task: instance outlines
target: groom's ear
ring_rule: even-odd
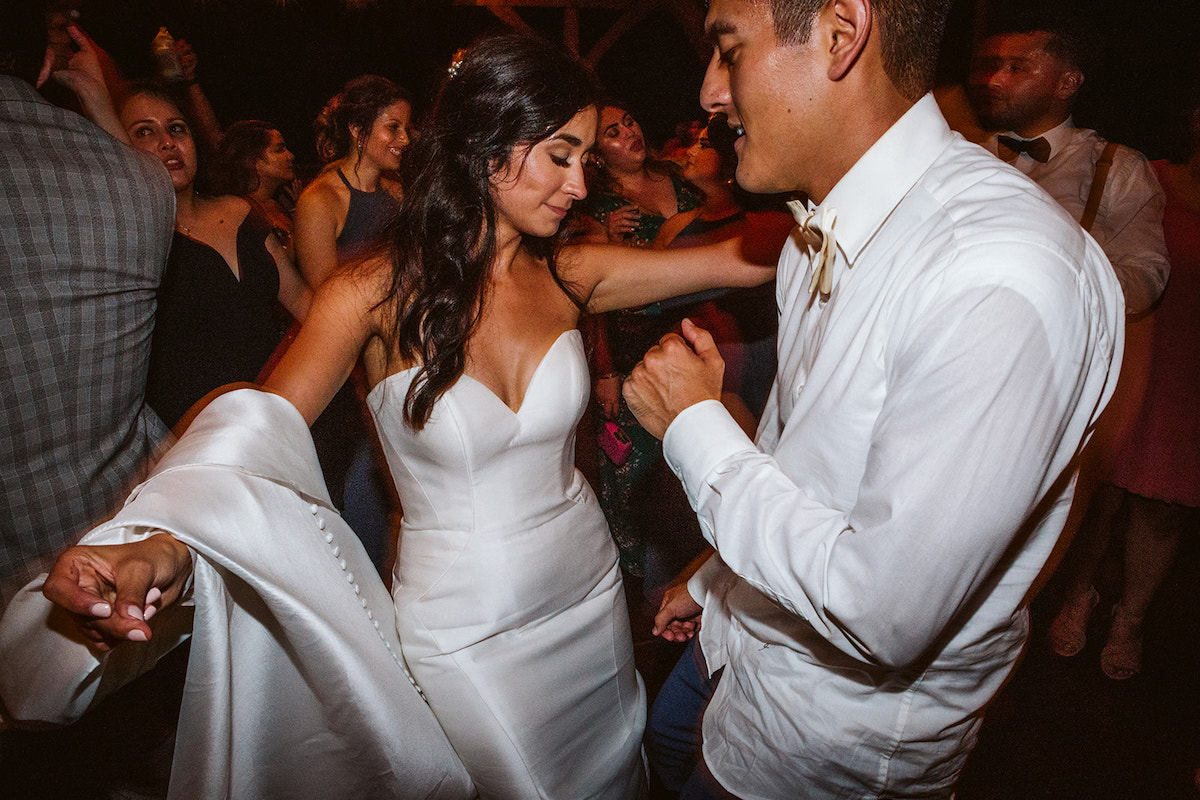
[[[820,11],[816,20],[817,32],[824,37],[821,42],[828,56],[828,76],[830,80],[837,81],[845,77],[856,62],[868,42],[873,24],[873,11],[869,0],[834,0]]]

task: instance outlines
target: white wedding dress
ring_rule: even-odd
[[[394,373],[375,387],[368,398],[402,503],[404,516],[393,588],[398,633],[405,660],[483,798],[633,798],[645,793],[641,740],[645,719],[644,689],[634,668],[631,637],[615,548],[593,492],[574,466],[574,431],[589,396],[590,383],[579,331],[571,330],[557,338],[533,374],[521,408],[514,412],[484,385],[464,374],[436,403],[431,418],[420,432],[402,422],[402,405],[416,370]]]
[[[404,506],[405,517],[392,599],[356,537],[331,505],[304,419],[284,398],[244,388],[214,398],[116,516],[83,537],[88,545],[137,541],[157,529],[170,531],[194,553],[193,606],[173,605],[154,618],[151,642],[123,644],[107,655],[92,651],[41,593],[41,578],[25,587],[0,619],[0,709],[13,719],[65,724],[110,692],[153,666],[158,657],[190,635],[193,642],[168,795],[173,798],[276,798],[464,800],[474,794],[499,800],[637,798],[646,790],[640,742],[645,722],[645,693],[633,665],[631,638],[616,552],[593,494],[573,465],[574,428],[588,398],[589,382],[578,331],[568,331],[552,345],[531,380],[523,406],[515,414],[483,385],[464,375],[436,404],[432,418],[420,433],[403,425],[401,409],[413,370],[390,376],[369,397]],[[413,689],[400,650],[430,705]]]

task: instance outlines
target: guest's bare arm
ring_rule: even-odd
[[[653,251],[623,246],[586,244],[568,246],[560,256],[559,267],[561,276],[582,291],[587,300],[587,310],[592,313],[642,305],[653,301],[717,287],[759,285],[774,277],[779,250],[765,245],[757,239],[751,240],[736,238],[703,247]]]
[[[344,212],[339,206],[337,195],[319,177],[302,192],[297,203],[293,223],[293,241],[297,267],[312,288],[317,290],[339,266],[336,246],[339,216]]]
[[[386,261],[368,262],[358,269],[336,273],[318,289],[306,319],[293,343],[264,383],[264,388],[284,396],[301,412],[307,423],[312,424],[347,379],[364,347],[376,330],[376,304],[382,297],[386,282]]]
[[[78,49],[67,62],[67,67],[51,73],[52,79],[75,93],[86,116],[96,125],[126,144],[131,144],[128,133],[120,121],[107,83],[102,61],[108,55],[77,25],[71,24],[65,29]]]
[[[276,265],[280,280],[278,300],[296,320],[302,323],[306,318],[314,296],[312,289],[298,271],[291,256],[273,232],[268,235],[265,244]]]

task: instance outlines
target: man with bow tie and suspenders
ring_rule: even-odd
[[[1039,184],[1096,239],[1109,259],[1121,285],[1127,313],[1136,319],[1153,308],[1167,285],[1169,265],[1162,224],[1166,197],[1147,159],[1138,151],[1106,141],[1094,130],[1075,127],[1071,114],[1085,76],[1088,54],[1097,49],[1084,34],[1080,21],[1064,11],[1045,6],[998,13],[989,23],[974,56],[968,96],[985,127],[997,131],[983,145]],[[1091,586],[1103,555],[1116,530],[1115,520],[1124,494],[1106,481],[1120,448],[1136,420],[1145,389],[1151,344],[1147,324],[1130,326],[1125,365],[1117,391],[1084,458],[1065,535],[1073,543],[1059,572],[1064,591],[1060,609],[1047,631],[1052,649],[1061,656],[1075,656],[1084,646],[1088,621],[1100,597]]]
[[[1146,158],[1135,150],[1106,141],[1093,130],[1075,127],[1071,112],[1085,77],[1085,63],[1090,47],[1077,22],[1060,11],[1041,7],[1001,13],[992,19],[975,53],[968,95],[985,128],[996,132],[983,145],[1035,181],[1092,234],[1107,255],[1121,283],[1128,315],[1142,314],[1154,305],[1166,285],[1169,267],[1162,227],[1165,196]]]

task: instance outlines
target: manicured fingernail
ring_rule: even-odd
[[[93,605],[89,610],[90,614],[95,617],[104,618],[111,615],[111,608],[109,604],[104,602],[100,602]]]
[[[130,605],[127,609],[126,615],[140,621],[144,621],[144,615],[141,609],[135,605]]]
[[[144,621],[148,621],[157,613],[158,607],[154,605],[149,605],[145,608],[144,617]]]
[[[129,633],[127,638],[131,641],[144,642],[149,640],[145,632],[139,629],[132,629]]]
[[[158,587],[152,587],[148,592],[146,598],[146,603],[149,604],[153,603],[159,600],[162,596],[161,591]]]

